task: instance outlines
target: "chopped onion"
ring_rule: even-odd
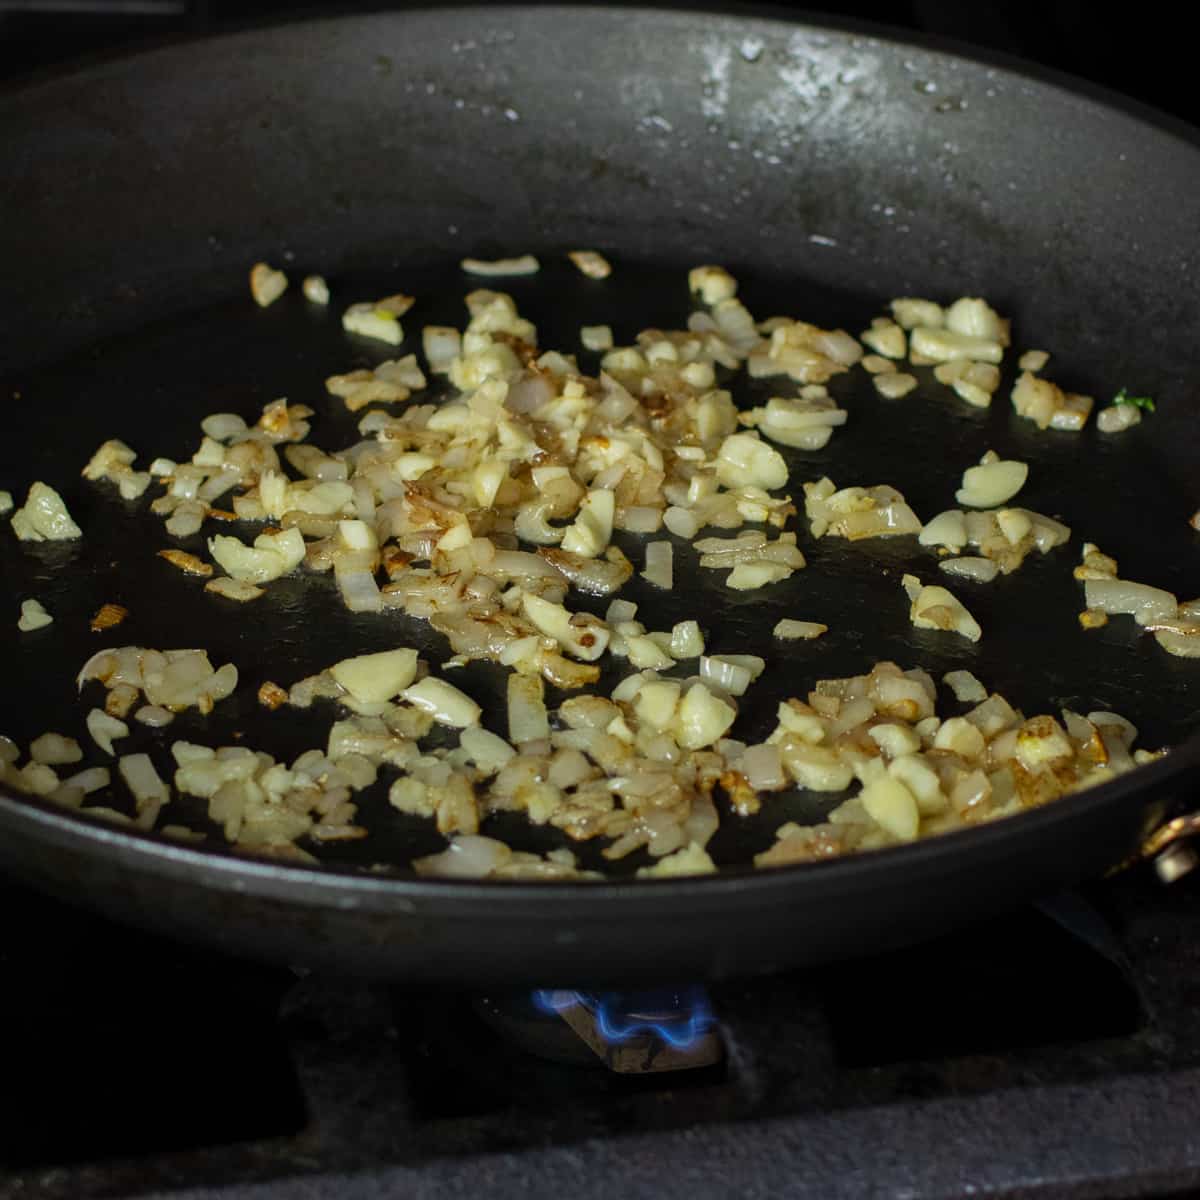
[[[954,302],[945,312],[945,327],[953,332],[972,337],[985,338],[1005,346],[1009,344],[1008,322],[1003,320],[983,299],[964,297]]]
[[[910,618],[915,627],[959,633],[970,641],[975,642],[981,638],[981,628],[964,606],[947,589],[934,585],[922,586],[919,580],[910,575],[904,575],[903,585],[911,601]]]
[[[139,815],[148,810],[152,809],[156,817],[158,808],[169,800],[169,789],[157,772],[149,756],[145,754],[125,755],[118,759],[118,771],[135,799]]]
[[[1154,631],[1155,638],[1159,645],[1169,653],[1176,656],[1189,658],[1200,657],[1200,637],[1189,634],[1185,635],[1171,630],[1163,629]]]
[[[778,452],[752,434],[734,434],[723,440],[717,458],[717,478],[727,488],[757,487],[768,491],[782,487],[788,480],[787,464]]]
[[[89,767],[63,780],[63,786],[77,789],[86,796],[109,786],[111,779],[110,771],[103,767]]]
[[[677,728],[676,739],[681,747],[687,750],[696,750],[715,742],[726,733],[736,718],[737,711],[732,705],[710,692],[701,682],[689,689],[680,704],[676,718]]]
[[[1028,465],[1022,462],[996,459],[968,469],[963,474],[961,488],[955,493],[958,503],[972,507],[989,508],[1002,504],[1011,499],[1025,483],[1028,475]]]
[[[509,740],[516,745],[548,737],[550,732],[548,716],[544,700],[544,687],[540,676],[515,674],[509,676],[507,686],[507,708]]]
[[[1100,410],[1097,415],[1096,422],[1097,429],[1103,433],[1109,434],[1121,432],[1140,423],[1141,419],[1141,413],[1137,405],[1127,404],[1109,406]]]
[[[527,275],[537,273],[540,269],[540,264],[534,255],[527,254],[518,257],[495,260],[483,260],[472,258],[464,258],[461,262],[461,268],[467,273],[484,276]]]
[[[934,328],[918,325],[910,331],[910,358],[915,363],[932,363],[966,359],[974,362],[999,363],[1003,356],[1003,346],[994,338],[959,332],[945,328]]]
[[[416,650],[403,648],[341,660],[328,669],[335,682],[362,703],[377,703],[392,699],[411,684],[416,677],[418,658]]]
[[[991,582],[1000,570],[995,562],[986,558],[967,556],[940,560],[938,565],[940,570],[948,574],[978,582]]]
[[[745,693],[753,679],[752,672],[748,667],[732,661],[727,658],[702,656],[700,659],[699,670],[700,677],[707,682],[713,683],[723,691],[733,696],[740,696]]]
[[[649,542],[646,547],[646,565],[642,575],[651,585],[670,591],[673,587],[673,548],[671,543],[666,541]]]
[[[582,326],[580,332],[580,341],[585,349],[595,352],[610,350],[614,345],[612,329],[607,325],[599,325],[595,326]]]
[[[330,300],[330,290],[327,282],[324,277],[318,274],[312,274],[305,277],[302,282],[302,292],[306,299],[315,304],[323,306],[328,304]]]
[[[1141,625],[1173,618],[1179,609],[1176,597],[1170,592],[1143,584],[1117,579],[1087,579],[1085,583],[1086,606],[1090,609],[1096,609],[1112,615],[1123,614],[1133,615],[1136,621]]]
[[[726,586],[734,590],[753,590],[768,584],[779,582],[790,577],[794,573],[791,568],[779,563],[758,561],[737,564],[726,579]]]
[[[233,578],[247,583],[260,584],[278,578],[292,570],[304,560],[305,546],[299,530],[292,528],[276,534],[259,534],[251,548],[235,538],[221,535],[209,539],[209,551],[217,562]]]
[[[971,672],[964,670],[955,670],[948,673],[942,678],[946,685],[951,688],[956,700],[960,702],[980,703],[987,699],[987,691],[979,681]]]
[[[451,327],[435,326],[425,326],[422,332],[422,346],[429,368],[434,374],[443,374],[449,371],[452,363],[459,357],[461,346],[461,335],[458,330]]]
[[[73,764],[80,761],[83,756],[78,742],[74,739],[56,733],[48,732],[35,739],[31,744],[29,751],[31,759],[36,762],[51,765]]]
[[[11,526],[15,535],[24,541],[73,540],[82,538],[82,531],[71,517],[59,492],[39,481],[30,487],[24,506],[15,510],[11,517]]]
[[[883,356],[882,362],[885,366],[876,369],[894,370],[887,360],[904,358],[907,352],[907,340],[903,328],[893,320],[885,317],[873,319],[871,328],[860,335],[860,340],[871,349],[875,350],[878,356]],[[863,365],[869,371],[873,369],[864,358]]]
[[[477,835],[461,835],[451,839],[448,848],[443,852],[414,860],[413,866],[419,875],[452,878],[473,879],[484,878],[511,860],[513,852],[507,845],[494,839]]]
[[[157,705],[144,705],[134,713],[134,719],[140,723],[152,728],[162,728],[174,721],[174,714],[165,708]]]
[[[673,625],[669,646],[669,652],[674,659],[678,660],[694,658],[703,655],[705,647],[703,636],[698,623],[692,619]]]
[[[957,553],[966,545],[968,538],[966,519],[964,514],[959,510],[949,510],[939,514],[924,525],[918,537],[919,543],[924,546],[944,546]]]
[[[912,392],[919,385],[916,377],[908,373],[891,371],[875,374],[872,380],[875,390],[886,399],[900,399]]]
[[[663,516],[663,523],[670,532],[683,539],[690,540],[695,537],[702,524],[693,513],[686,509],[676,506],[671,506],[666,509]]]
[[[650,533],[657,532],[663,525],[663,512],[660,508],[648,506],[633,506],[623,510],[619,515],[618,525],[630,532],[637,533]]]
[[[379,612],[382,607],[382,599],[378,585],[371,571],[362,569],[339,570],[335,563],[335,576],[339,592],[346,607],[352,612]]]
[[[490,773],[498,770],[515,757],[516,751],[503,739],[479,726],[472,726],[464,729],[460,739],[461,746],[478,768],[482,771]]]
[[[749,747],[741,757],[740,768],[751,788],[757,791],[769,791],[780,790],[788,785],[788,779],[783,767],[778,747],[774,745],[763,744]]]
[[[722,266],[705,265],[694,268],[689,272],[688,281],[689,290],[700,298],[704,304],[712,306],[733,298],[737,292],[737,283],[734,277]]]
[[[639,606],[631,601],[623,599],[616,599],[610,603],[605,614],[605,622],[613,627],[626,622],[634,620]]]
[[[908,297],[903,297],[892,300],[890,306],[896,321],[902,329],[910,330],[918,326],[938,328],[945,324],[945,312],[939,304],[925,299]]]
[[[99,709],[93,709],[87,714],[86,723],[89,733],[100,749],[108,755],[114,755],[113,740],[129,736],[129,727],[122,721],[116,719]]]
[[[252,267],[249,278],[250,289],[254,300],[261,307],[266,307],[273,303],[281,296],[288,286],[288,280],[285,273],[271,267],[266,262],[258,262]]]
[[[479,705],[459,689],[437,678],[429,676],[404,689],[401,694],[406,701],[431,714],[438,723],[460,728],[478,724],[482,711]]]
[[[828,631],[828,626],[820,623],[783,618],[773,628],[773,637],[783,640],[810,640],[821,636]]]
[[[632,565],[615,546],[610,546],[603,559],[575,555],[567,551],[544,547],[538,551],[538,556],[553,567],[560,577],[565,577],[575,589],[590,595],[608,595],[614,593],[629,579],[633,572]]]
[[[49,625],[53,622],[53,618],[36,598],[29,598],[22,602],[18,626],[20,632],[31,632]]]
[[[240,603],[244,603],[265,595],[264,589],[247,582],[222,576],[208,580],[205,585],[205,590],[212,593]]]
[[[592,279],[603,279],[608,277],[611,273],[612,268],[607,259],[598,252],[590,250],[577,250],[569,252],[567,256],[582,274]]]
[[[610,640],[609,631],[603,624],[585,614],[572,614],[563,606],[526,592],[522,597],[522,606],[525,615],[539,631],[558,642],[572,656],[587,662],[595,661],[602,655]]]

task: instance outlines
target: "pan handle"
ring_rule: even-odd
[[[1200,850],[1191,841],[1200,835],[1200,810],[1173,817],[1158,827],[1143,842],[1134,861],[1153,861],[1156,874],[1164,884],[1174,883],[1200,865]]]

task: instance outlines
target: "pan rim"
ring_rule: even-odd
[[[350,1],[332,6],[309,6],[294,10],[289,17],[242,18],[213,33],[181,32],[146,36],[133,43],[84,54],[65,62],[34,69],[0,81],[0,104],[21,98],[22,94],[111,66],[208,42],[230,41],[256,34],[346,21],[419,17],[452,18],[455,13],[482,12],[491,15],[536,10],[548,13],[586,12],[599,16],[620,9],[666,17],[702,14],[711,18],[771,24],[850,37],[864,37],[1001,70],[1008,75],[1053,88],[1138,120],[1200,148],[1200,127],[1113,88],[1019,56],[952,37],[814,9],[795,9],[765,0],[612,0],[609,4],[591,0],[508,0],[494,5],[486,0],[460,0],[443,6],[432,0],[415,0],[400,9],[381,0]]]
[[[709,876],[596,882],[549,881],[534,883],[395,878],[329,864],[310,865],[244,858],[218,847],[194,848],[164,838],[89,821],[39,800],[0,790],[0,809],[7,821],[38,828],[61,843],[114,849],[150,873],[242,881],[244,890],[286,896],[300,903],[324,904],[339,897],[402,902],[436,898],[479,902],[477,917],[484,917],[498,894],[506,896],[505,911],[527,904],[553,919],[549,898],[595,896],[597,910],[638,901],[652,892],[657,902],[723,901],[731,895],[755,896],[811,878],[836,891],[842,881],[889,873],[897,866],[916,872],[938,868],[947,858],[960,862],[1035,839],[1057,826],[1086,825],[1086,810],[1093,805],[1145,804],[1147,793],[1168,791],[1169,784],[1200,764],[1200,731],[1173,748],[1165,758],[1098,787],[1060,799],[1034,811],[914,843],[829,860],[761,870],[739,865]],[[729,6],[657,1],[647,4],[460,4],[444,7],[418,5],[400,12],[370,5],[308,15],[298,20],[253,22],[204,39],[184,34],[13,80],[0,86],[0,104],[17,102],[32,91],[100,69],[205,41],[241,38],[268,31],[348,20],[404,19],[412,15],[451,20],[456,12],[485,10],[492,15],[532,10],[605,14],[620,7],[665,17],[701,13],[841,36],[861,36],[921,51],[940,58],[993,67],[1012,77],[1055,89],[1146,124],[1195,148],[1200,147],[1200,129],[1120,93],[1041,65],[948,39],[830,15],[796,11],[760,4]]]
[[[265,895],[285,894],[299,902],[323,904],[333,897],[398,901],[401,906],[427,897],[480,903],[482,916],[497,896],[505,896],[504,910],[528,904],[549,916],[548,896],[592,897],[607,911],[613,904],[634,903],[651,892],[660,900],[687,901],[757,895],[806,879],[821,882],[834,893],[845,880],[889,874],[896,868],[915,875],[940,868],[947,859],[964,865],[977,856],[991,858],[1006,845],[1015,852],[1019,843],[1039,841],[1057,826],[1087,825],[1088,811],[1098,800],[1113,808],[1132,802],[1144,809],[1148,793],[1169,791],[1169,783],[1200,766],[1200,737],[1198,733],[1159,759],[1095,787],[1065,796],[1029,811],[912,842],[818,861],[769,868],[735,865],[711,874],[662,879],[534,882],[395,877],[334,864],[292,863],[240,855],[221,847],[194,847],[156,835],[79,817],[34,797],[19,797],[0,789],[0,812],[8,823],[22,825],[77,848],[105,847],[151,872],[169,876],[205,875],[241,882],[240,890]]]

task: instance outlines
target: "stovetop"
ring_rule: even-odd
[[[242,963],[109,923],[16,888],[0,891],[6,921],[0,1011],[9,1036],[2,1077],[8,1112],[0,1127],[0,1199],[81,1200],[112,1196],[275,1200],[282,1197],[452,1196],[466,1189],[497,1197],[648,1195],[861,1197],[868,1196],[1168,1196],[1200,1188],[1200,950],[1200,911],[1194,878],[1166,888],[1141,869],[905,952],[759,980],[723,982],[709,988],[724,1064],[681,1073],[626,1076],[532,1056],[481,1019],[478,999]]]

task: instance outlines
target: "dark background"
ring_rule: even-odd
[[[1200,95],[1194,85],[1194,55],[1179,7],[1172,23],[1156,5],[1105,7],[1080,0],[1047,0],[1039,4],[1013,4],[995,0],[861,0],[851,3],[774,6],[880,23],[988,48],[1063,70],[1200,124]],[[0,81],[86,54],[134,44],[146,38],[218,31],[249,22],[285,19],[294,14],[332,9],[341,6],[289,0],[0,0]]]

